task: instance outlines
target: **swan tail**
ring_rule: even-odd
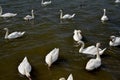
[[[102,55],[107,48],[104,48],[104,49],[100,51],[100,55]]]
[[[25,33],[25,31],[20,34],[22,35],[26,34]]]
[[[73,18],[75,15],[74,13],[71,17]]]

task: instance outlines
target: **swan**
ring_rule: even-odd
[[[31,20],[31,19],[34,19],[34,13],[33,13],[33,10],[31,10],[31,15],[28,15],[24,17],[24,20]],[[31,16],[32,15],[32,16]]]
[[[120,3],[120,0],[115,0],[115,3]]]
[[[43,2],[43,0],[41,2],[41,3],[44,7],[45,6],[52,3],[52,1],[47,1]]]
[[[26,76],[29,80],[32,80],[31,77],[30,73],[32,68],[31,67],[30,63],[28,61],[27,57],[25,57],[18,67],[19,74],[20,72],[21,74]]]
[[[73,76],[74,75],[70,74],[67,79],[68,80],[73,80]],[[63,77],[62,77],[58,80],[67,80]]]
[[[0,17],[6,18],[9,17],[13,17],[17,15],[16,13],[6,13],[2,14],[2,7],[0,5]]]
[[[81,30],[74,30],[74,32],[73,39],[78,42],[79,40],[80,42],[82,38],[81,31]]]
[[[97,55],[95,59],[90,59],[87,63],[85,69],[89,71],[91,71],[101,66],[101,59],[99,53],[99,49],[100,43],[98,43],[96,44],[97,50]]]
[[[81,48],[79,49],[79,53],[87,54],[92,55],[96,55],[97,54],[97,47],[96,47],[93,45],[88,47],[84,49],[85,44],[84,43],[83,41],[80,41],[77,43],[82,44]],[[105,47],[103,50],[100,48],[98,48],[99,50],[99,54],[102,55],[106,49]]]
[[[58,59],[59,53],[59,48],[55,48],[47,54],[45,58],[45,61],[48,65],[48,67],[51,67],[52,63],[53,63]]]
[[[101,16],[101,20],[102,22],[107,21],[109,20],[107,16],[106,15],[106,9],[103,9],[104,12],[102,18]]]
[[[24,35],[25,31],[23,32],[12,32],[10,35],[9,32],[8,28],[4,28],[4,29],[6,32],[5,37],[3,38],[8,39],[14,39],[20,37]]]
[[[65,14],[63,17],[63,12],[64,11],[60,10],[60,19],[72,19],[75,15],[75,13],[71,15],[69,14]]]
[[[109,43],[110,46],[119,46],[120,44],[120,37],[110,36],[110,40],[111,39]]]

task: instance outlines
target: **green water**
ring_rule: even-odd
[[[120,4],[116,4],[115,5],[114,0],[52,0],[52,4],[45,7],[41,6],[41,0],[0,0],[0,5],[1,5],[3,9],[3,13],[9,12],[13,12],[18,14],[16,17],[12,18],[8,18],[6,19],[0,18],[0,80],[28,80],[25,76],[21,76],[18,71],[17,68],[19,64],[23,59],[26,55],[32,67],[32,70],[31,75],[33,80],[57,80],[61,77],[65,77],[67,78],[70,73],[72,73],[74,78],[74,80],[120,80],[120,51],[119,47],[110,47],[108,43],[109,43],[109,38],[111,35],[120,36]],[[89,72],[85,70],[85,66],[90,57],[86,55],[84,55],[78,52],[78,51],[80,47],[74,47],[75,43],[72,37],[74,29],[79,29],[82,31],[82,35],[85,37],[85,41],[86,46],[92,45],[98,43],[96,42],[101,42],[101,48],[107,48],[106,52],[101,56],[102,62],[102,66],[98,69],[92,72]],[[60,49],[60,54],[58,60],[52,66],[49,71],[45,62],[45,58],[46,54],[56,47]],[[5,31],[2,29],[6,27],[9,28],[10,32],[17,31],[26,31],[26,34],[22,37],[17,39],[11,40],[6,40],[4,39]],[[59,16],[59,9],[63,9],[64,13],[76,13],[76,17],[71,20],[60,21]],[[102,23],[101,23],[100,19],[103,14],[103,8],[107,8],[107,15],[110,19],[111,20],[104,24]],[[24,17],[28,14],[30,14],[31,9],[34,9],[35,15],[35,19],[31,21],[24,21],[23,18]]]

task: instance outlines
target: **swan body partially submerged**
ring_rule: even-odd
[[[6,32],[5,37],[3,38],[8,39],[13,39],[21,37],[24,35],[25,31],[21,32],[18,32],[16,31],[9,34],[9,32],[8,28],[4,28],[4,29]]]

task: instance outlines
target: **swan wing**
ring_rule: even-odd
[[[103,21],[107,21],[108,19],[109,18],[105,15],[103,15],[101,19]]]
[[[12,13],[4,13],[6,14],[2,14],[1,17],[13,17],[17,15],[18,14]]]
[[[28,15],[24,17],[24,20],[29,20],[34,18],[30,15]]]
[[[46,55],[45,59],[46,63],[52,63],[55,62],[58,59],[58,55],[59,55],[59,49],[58,48],[55,48]],[[51,60],[52,59],[52,60]],[[51,62],[50,62],[51,61]]]
[[[66,14],[62,17],[65,19],[66,19],[69,18],[67,19],[71,18],[71,15],[70,14]]]
[[[92,70],[99,67],[101,64],[101,60],[94,59],[90,59],[87,64],[86,67],[87,70]]]
[[[88,54],[92,54],[96,51],[97,51],[96,47],[93,45],[91,46],[90,46],[84,49],[83,52],[83,53]]]
[[[10,34],[8,36],[9,39],[21,37],[25,32],[14,32]]]
[[[59,48],[55,48],[54,52],[52,54],[52,63],[56,61],[58,59],[59,53]]]
[[[115,42],[116,44],[120,45],[120,37],[116,37]]]

